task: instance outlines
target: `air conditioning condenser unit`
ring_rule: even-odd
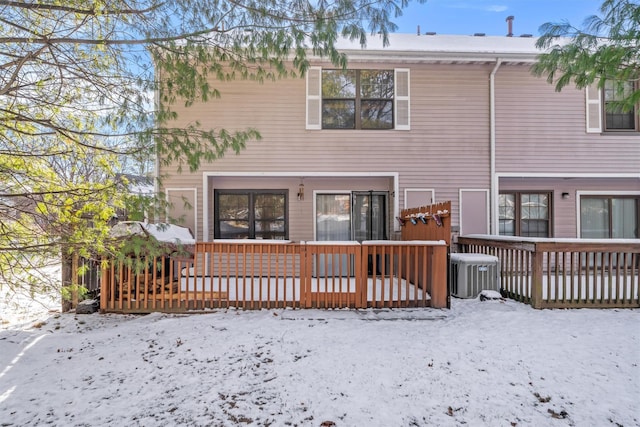
[[[463,253],[452,253],[450,256],[450,276],[449,274],[451,295],[461,298],[474,298],[478,296],[482,290],[500,290],[500,276],[499,261],[498,257],[483,254]]]

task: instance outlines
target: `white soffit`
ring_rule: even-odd
[[[494,62],[499,56],[504,62],[533,63],[542,51],[535,46],[537,38],[529,37],[483,36],[457,35],[423,35],[391,33],[389,37],[389,45],[384,47],[381,36],[369,35],[365,47],[361,46],[358,40],[340,39],[335,46],[353,60],[386,60],[420,62]]]

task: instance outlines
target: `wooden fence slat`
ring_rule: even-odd
[[[376,242],[361,244],[256,243],[202,242],[195,245],[190,259],[157,257],[136,260],[131,257],[119,264],[108,259],[102,272],[103,288],[100,305],[103,311],[125,311],[134,312],[203,310],[214,307],[234,307],[245,309],[284,307],[311,307],[338,308],[431,306],[445,294],[444,303],[437,302],[446,306],[447,285],[446,281],[447,265],[445,244],[436,244],[437,252],[429,244],[409,242]],[[444,250],[445,260],[436,260]],[[370,284],[368,266],[373,267]]]
[[[503,287],[510,297],[524,301],[531,296],[531,304],[537,307],[560,308],[599,307],[640,307],[638,295],[638,270],[637,261],[640,254],[640,244],[637,239],[628,242],[612,241],[593,241],[577,242],[573,239],[543,239],[527,240],[501,239],[498,235],[485,237],[459,237],[458,243],[465,252],[485,253],[490,250],[498,250],[500,261]],[[544,291],[542,295],[536,290],[539,280],[535,279],[540,268],[536,266],[541,257],[545,259],[541,272],[544,276]],[[510,282],[514,276],[531,284],[523,289],[518,282],[515,286]],[[530,257],[533,270],[524,269]],[[512,264],[512,254],[517,254],[518,262]],[[541,301],[534,301],[541,297]]]

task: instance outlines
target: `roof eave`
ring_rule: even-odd
[[[349,60],[361,62],[429,63],[483,63],[494,62],[499,58],[504,63],[516,63],[520,64],[527,63],[532,64],[536,62],[539,54],[526,53],[500,52],[458,52],[416,51],[396,51],[374,50],[343,50],[341,52],[346,54]],[[316,60],[322,60],[323,58],[313,55],[309,57]]]

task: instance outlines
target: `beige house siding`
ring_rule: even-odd
[[[502,66],[496,75],[496,146],[497,150],[496,165],[498,172],[577,173],[631,173],[640,171],[640,136],[637,132],[619,133],[587,134],[585,126],[585,91],[570,87],[558,92],[542,78],[535,78],[530,74],[528,66]]]
[[[198,211],[198,188],[195,186],[188,188],[175,188],[167,187],[164,190],[168,204],[167,211],[168,218],[173,222],[181,225],[190,229],[194,235],[199,234],[200,229]]]
[[[276,176],[260,177],[210,176],[207,179],[211,195],[215,189],[261,189],[288,190],[289,240],[298,241],[315,240],[313,224],[314,214],[314,193],[343,193],[349,191],[367,191],[372,190],[393,192],[393,184],[391,179],[383,177],[349,177],[348,179],[331,177],[318,177],[308,176],[303,179],[296,177],[282,177]],[[208,217],[213,219],[213,198],[210,196],[208,203]],[[298,200],[297,193],[301,182],[303,183],[305,195],[303,200]],[[207,235],[209,240],[213,239],[214,228],[209,227]],[[389,209],[388,215],[392,219],[392,211]]]
[[[202,165],[198,171],[177,173],[175,167],[161,167],[165,187],[196,189],[197,202],[192,217],[197,219],[198,239],[213,239],[213,190],[218,189],[287,189],[289,196],[289,240],[314,240],[314,191],[380,190],[389,192],[389,238],[398,238],[399,232],[394,216],[404,205],[405,189],[433,189],[436,202],[452,200],[452,231],[458,231],[460,190],[491,190],[490,75],[496,63],[421,62],[414,59],[395,63],[350,61],[349,68],[387,69],[402,68],[410,70],[411,130],[306,130],[306,79],[286,79],[262,84],[250,81],[212,82],[223,98],[187,107],[174,105],[179,117],[176,127],[198,120],[205,128],[245,129],[250,127],[260,130],[263,139],[249,142],[239,155],[228,153],[221,159]],[[568,87],[559,93],[543,79],[531,76],[528,65],[516,65],[506,60],[495,74],[496,136],[495,170],[499,189],[554,191],[553,231],[556,237],[576,237],[575,192],[592,188],[605,190],[622,189],[629,191],[640,190],[640,134],[587,134],[585,130],[585,92]],[[299,202],[296,196],[301,179],[305,187],[305,199]],[[566,191],[573,195],[568,203],[560,194]],[[490,195],[495,207],[496,188]]]
[[[313,188],[310,178],[315,173],[334,173],[337,177],[344,173],[398,173],[399,191],[391,201],[401,207],[404,203],[404,188],[434,188],[436,201],[453,200],[454,221],[457,214],[457,196],[460,188],[470,187],[470,182],[480,187],[488,187],[489,148],[488,77],[492,66],[471,65],[463,69],[450,65],[411,65],[411,131],[305,130],[305,82],[302,78],[263,83],[237,81],[220,83],[221,99],[187,108],[179,105],[174,106],[180,117],[176,126],[198,120],[205,126],[232,129],[257,128],[263,137],[260,141],[250,141],[238,156],[232,153],[212,163],[203,165],[197,172],[177,174],[173,168],[162,168],[161,173],[170,175],[165,181],[166,187],[197,187],[202,191],[204,174],[208,172],[237,174],[262,172],[271,174],[301,172],[308,193],[303,211],[295,198],[300,180],[295,176],[284,183],[273,178],[253,181],[259,187],[246,187],[251,183],[241,182],[243,188],[290,188],[290,238],[297,240],[311,239],[310,221],[313,217],[311,201]],[[335,189],[356,190],[380,189],[380,186],[365,185],[357,178],[342,179]],[[240,181],[236,177],[223,179],[215,177],[216,185],[237,186]],[[201,202],[198,207],[197,218],[207,219]],[[384,68],[384,64],[366,64],[359,67]],[[393,193],[393,184],[386,184],[384,188]],[[205,199],[204,194],[198,194],[199,201]],[[393,214],[389,226],[393,231]],[[283,99],[282,93],[291,94]]]
[[[640,195],[640,180],[632,178],[625,179],[577,178],[500,178],[500,191],[514,191],[549,192],[553,193],[552,203],[553,215],[552,225],[553,237],[566,238],[573,238],[578,236],[576,219],[579,215],[579,193],[586,192],[591,194],[608,195],[624,193]],[[567,193],[566,198],[561,197],[563,193]]]

